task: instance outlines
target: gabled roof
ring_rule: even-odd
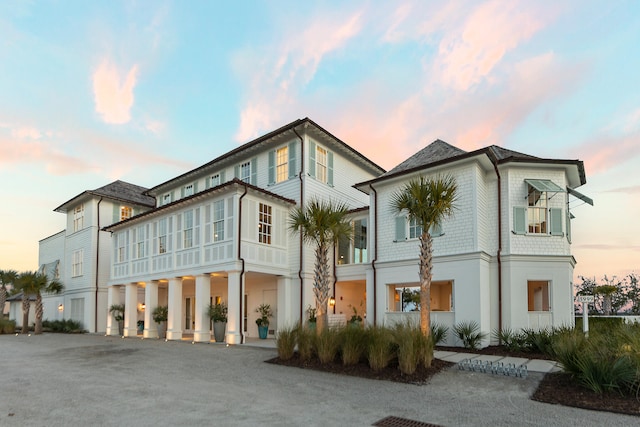
[[[157,185],[148,190],[145,194],[155,194],[164,187],[168,187],[168,184],[174,185],[191,177],[195,177],[208,168],[213,171],[213,167],[226,167],[233,158],[248,155],[253,152],[264,149],[263,145],[288,131],[294,130],[304,125],[313,128],[318,134],[329,138],[342,150],[368,168],[375,174],[383,174],[385,170],[332,134],[307,117],[303,119],[298,119],[290,123],[242,145],[202,165],[183,174]],[[295,134],[290,134],[295,137]]]
[[[54,209],[54,211],[59,212],[66,213],[70,206],[79,202],[79,200],[88,196],[105,197],[113,200],[140,206],[155,207],[155,199],[145,194],[148,189],[137,185],[118,180],[116,181],[94,190],[88,190],[76,196]]]
[[[511,162],[544,164],[576,167],[573,182],[579,182],[578,186],[586,183],[586,177],[583,162],[579,160],[545,159],[493,145],[469,152],[465,151],[438,139],[421,150],[386,173],[374,179],[353,185],[361,190],[366,185],[403,175],[478,156],[486,156],[493,164],[498,165]]]

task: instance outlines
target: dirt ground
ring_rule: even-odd
[[[436,375],[424,386],[358,378],[263,363],[276,356],[275,350],[245,346],[232,346],[119,338],[94,335],[67,335],[45,334],[40,336],[16,336],[0,335],[0,358],[2,365],[2,382],[0,388],[0,426],[149,425],[230,425],[321,426],[332,425],[368,426],[386,417],[393,416],[444,426],[597,426],[601,425],[638,426],[638,417],[591,411],[538,402],[529,399],[543,376],[533,372],[526,379],[447,369]]]

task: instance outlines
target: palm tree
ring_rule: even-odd
[[[305,208],[297,207],[291,212],[289,220],[289,230],[294,233],[299,232],[306,243],[315,244],[315,249],[314,282],[313,287],[316,305],[316,316],[318,320],[316,330],[319,335],[328,325],[327,309],[329,297],[330,285],[329,249],[343,239],[350,239],[352,232],[350,223],[346,220],[347,206],[343,203],[312,199]]]
[[[420,237],[420,262],[419,266],[420,288],[420,326],[422,334],[426,337],[430,335],[430,296],[432,276],[432,238],[429,231],[431,226],[438,226],[446,218],[452,215],[456,208],[455,204],[457,197],[457,183],[452,176],[448,175],[443,177],[430,178],[420,177],[409,181],[397,192],[391,196],[391,208],[398,213],[407,212],[410,220],[414,220],[423,228]]]
[[[23,294],[23,326],[22,333],[28,332],[29,295],[36,295],[35,324],[34,334],[42,334],[42,318],[43,314],[42,293],[47,293],[60,294],[64,289],[64,285],[56,279],[50,279],[46,274],[38,272],[24,272],[19,275],[18,282]]]
[[[2,317],[7,296],[7,286],[10,285],[14,286],[18,276],[18,273],[14,270],[0,270],[0,317]]]

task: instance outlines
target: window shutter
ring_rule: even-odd
[[[205,182],[205,189],[207,189],[211,188],[211,177],[206,177]]]
[[[563,214],[562,209],[558,208],[550,208],[550,229],[551,235],[558,236],[563,236],[562,223],[562,218]]]
[[[234,168],[234,178],[240,178],[240,167],[239,165],[235,165]]]
[[[275,182],[275,157],[276,153],[275,150],[271,150],[268,154],[268,185],[273,185]]]
[[[220,180],[220,184],[222,184],[226,182],[225,177],[225,172],[224,170],[219,172]]]
[[[566,228],[567,234],[566,232],[568,242],[571,243],[571,214],[568,208],[566,211]]]
[[[406,240],[406,227],[407,221],[406,217],[402,216],[400,217],[396,217],[395,222],[396,220],[395,227],[395,234],[396,238],[395,241],[401,241]]]
[[[288,149],[288,153],[289,157],[288,162],[288,170],[289,178],[294,178],[297,172],[296,163],[296,144],[297,143],[293,142],[289,144]]]
[[[200,208],[196,208],[194,211],[194,217],[193,238],[193,245],[196,246],[196,247],[200,245]]]
[[[257,185],[257,165],[258,161],[257,157],[254,157],[251,161],[250,166],[251,164],[251,177],[250,181],[252,185]]]
[[[113,207],[113,223],[119,222],[120,220],[120,207],[118,204],[114,204]]]
[[[154,222],[153,225],[153,255],[157,255],[158,253],[158,222]]]
[[[514,218],[513,221],[513,230],[514,234],[522,235],[526,234],[526,207],[513,207],[513,214]]]
[[[170,194],[170,202],[173,202],[174,200],[174,194],[173,190]]]
[[[182,214],[178,214],[177,217],[177,225],[176,238],[177,250],[183,249],[182,248],[182,243],[183,245],[182,236],[183,232],[182,231]]]
[[[429,234],[433,237],[438,237],[444,235],[441,224],[432,224],[429,230]]]
[[[308,174],[313,177],[317,176],[316,175],[316,145],[313,141],[309,141],[309,157]]]
[[[198,182],[196,182],[198,181],[194,182],[193,187],[193,194],[197,193],[198,191]]]
[[[328,171],[327,180],[327,184],[331,186],[333,186],[333,153],[331,152],[327,152]]]
[[[171,217],[167,219],[167,230],[168,228],[167,237],[167,251],[169,252],[173,250],[173,217]]]
[[[184,198],[185,196],[185,187],[184,185],[181,189],[181,198]]]

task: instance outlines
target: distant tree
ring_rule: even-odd
[[[8,288],[9,286],[14,287],[16,281],[18,277],[18,273],[14,270],[0,270],[0,317],[2,316],[7,297]]]
[[[634,273],[630,273],[625,279],[625,291],[627,299],[631,305],[629,313],[636,315],[640,315],[640,283],[639,276]]]
[[[42,322],[43,312],[42,293],[47,293],[60,294],[64,289],[64,285],[56,279],[50,280],[46,274],[38,272],[24,272],[19,275],[18,284],[23,293],[23,324],[22,333],[28,333],[28,318],[30,305],[29,300],[30,295],[36,295],[35,324],[34,334],[42,334]]]
[[[582,276],[578,276],[583,282],[576,285],[576,295],[594,295],[594,303],[590,305],[590,311],[595,314],[606,314],[604,315],[616,314],[624,308],[630,301],[629,289],[627,277],[621,280],[614,276],[610,277],[606,275],[598,282],[595,277],[589,278]],[[581,311],[581,303],[574,303],[575,311]]]

